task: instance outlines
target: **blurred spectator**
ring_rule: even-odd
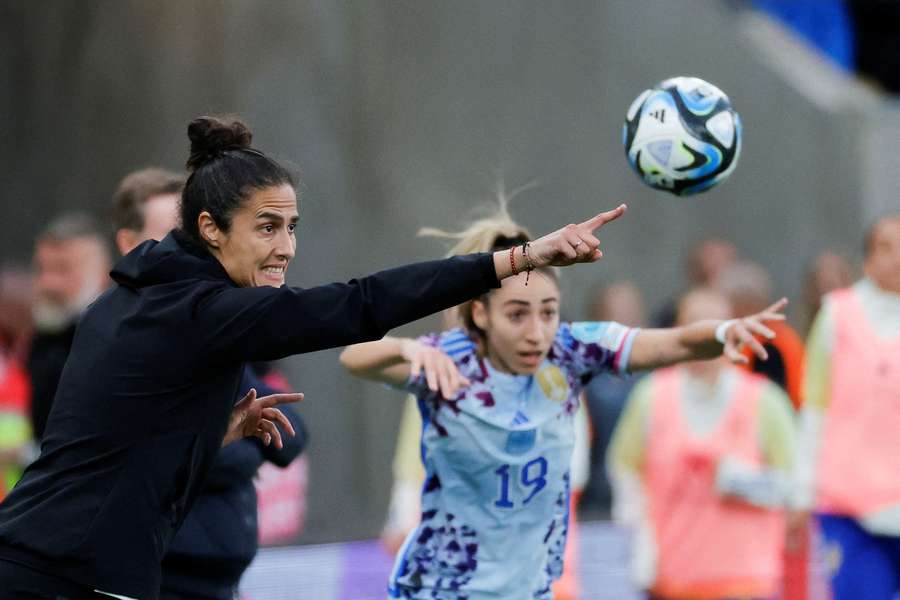
[[[114,195],[111,216],[116,246],[120,254],[126,254],[143,241],[150,239],[159,241],[178,225],[178,204],[185,179],[183,175],[162,169],[152,167],[132,172],[121,181]]]
[[[78,318],[87,307],[107,286],[110,280],[108,274],[111,266],[109,250],[105,240],[93,219],[81,213],[69,213],[51,222],[38,236],[35,244],[33,262],[35,274],[35,299],[32,309],[34,334],[28,356],[27,365],[33,392],[31,407],[32,430],[37,442],[41,439],[61,374],[70,350]]]
[[[221,448],[203,490],[170,544],[162,563],[161,600],[203,599],[226,600],[234,599],[241,576],[255,556],[258,548],[257,498],[253,478],[265,460],[284,468],[299,455],[306,443],[307,435],[299,416],[288,406],[280,409],[291,421],[297,433],[295,437],[283,435],[283,449],[263,445],[259,438],[243,438]],[[117,249],[124,255],[148,239],[162,240],[177,224],[179,200],[185,177],[175,173],[157,168],[145,168],[124,177],[113,197],[112,221]],[[263,382],[261,377],[269,374],[269,365],[261,364],[246,369],[236,401],[253,386],[261,396],[289,390],[273,385],[275,378]]]
[[[0,270],[0,501],[18,480],[23,469],[31,460],[31,427],[28,409],[30,398],[30,382],[16,352],[17,346],[24,337],[29,320],[31,282],[25,270],[6,267]]]
[[[900,212],[880,218],[870,229],[865,240],[864,277],[854,285],[828,294],[809,334],[798,464],[797,507],[816,511],[825,541],[825,551],[835,600],[891,600],[900,584],[900,415]]]
[[[779,587],[785,528],[784,509],[794,448],[793,420],[788,399],[781,389],[765,379],[733,367],[723,358],[658,370],[641,380],[632,392],[611,444],[608,457],[615,490],[614,519],[634,528],[633,549],[633,576],[640,587],[649,591],[651,598],[710,600],[775,597]],[[733,316],[728,300],[722,293],[708,288],[690,291],[679,304],[678,324],[685,324],[704,318],[726,319]]]
[[[693,288],[710,285],[718,276],[721,272],[737,259],[737,251],[733,244],[724,240],[716,238],[707,238],[694,245],[688,255],[685,267],[689,287]],[[677,301],[671,299],[654,316],[652,323],[654,327],[673,327],[676,321]]]
[[[287,543],[295,543],[304,530],[307,511],[307,499],[309,472],[309,455],[302,451],[288,466],[281,466],[268,460],[261,465],[253,480],[257,498],[258,528],[258,545],[263,546],[279,545]],[[255,362],[250,364],[250,370],[270,388],[276,390],[290,390],[294,389],[285,375],[277,368],[278,362]],[[285,413],[291,421],[297,434],[303,438],[302,445],[304,450],[309,441],[309,434],[302,419],[294,407],[290,407],[291,413]]]
[[[714,237],[703,241],[695,246],[689,257],[688,266],[689,279],[692,287],[707,285],[715,280],[717,276],[737,259],[737,251],[732,243]]]
[[[14,357],[23,364],[26,359],[33,330],[31,315],[32,306],[34,301],[34,276],[29,267],[22,265],[5,265],[0,268],[0,331],[1,345]]]
[[[605,459],[607,448],[616,424],[631,390],[639,376],[629,374],[620,376],[608,373],[601,373],[593,378],[584,389],[585,405],[588,409],[592,433],[592,442],[590,450],[590,476],[582,501],[583,510],[597,512],[600,516],[608,517],[612,501],[612,492],[607,473]],[[615,321],[631,327],[641,327],[645,325],[646,319],[643,297],[639,289],[631,281],[620,281],[598,289],[590,302],[588,319],[594,321]]]
[[[801,389],[803,373],[804,345],[801,336],[786,322],[774,321],[766,324],[775,334],[774,339],[767,339],[757,336],[769,355],[768,360],[760,361],[748,348],[744,353],[748,360],[747,368],[768,378],[787,392],[794,409],[799,411],[801,400]],[[773,302],[773,284],[767,271],[757,263],[744,260],[734,263],[721,273],[715,283],[717,288],[729,297],[736,317],[757,313]],[[811,583],[809,578],[810,536],[807,519],[797,517],[792,513],[789,521],[788,544],[785,550],[783,600],[805,600],[809,595]]]
[[[805,332],[808,333],[814,318],[821,307],[822,296],[832,291],[850,286],[856,278],[854,268],[849,261],[839,254],[826,250],[819,255],[812,264],[807,275],[805,294],[806,307],[805,322]]]
[[[631,327],[640,327],[646,325],[646,313],[644,299],[642,293],[633,282],[625,280],[616,282],[597,289],[590,300],[588,311],[588,320],[596,321],[613,320]]]
[[[774,339],[760,339],[769,356],[767,361],[759,361],[747,347],[745,354],[748,359],[747,367],[752,371],[765,376],[782,387],[788,394],[795,409],[800,406],[803,371],[804,345],[798,333],[784,321],[774,321],[766,324],[775,334]],[[743,260],[734,263],[722,271],[715,280],[714,285],[729,298],[736,317],[741,318],[761,311],[773,302],[773,284],[768,272],[760,265],[751,261]]]

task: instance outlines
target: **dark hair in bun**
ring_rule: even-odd
[[[191,122],[188,127],[188,137],[191,143],[190,148],[190,155],[186,164],[189,171],[194,171],[200,167],[222,156],[225,151],[251,148],[252,133],[246,124],[236,118],[200,117]]]
[[[185,166],[192,172],[185,185],[182,197],[181,210],[182,231],[193,241],[205,248],[205,243],[199,232],[198,217],[204,210],[210,214],[220,229],[226,231],[230,229],[233,212],[257,190],[284,185],[296,186],[295,178],[289,171],[260,151],[251,147],[252,133],[247,125],[237,117],[218,117],[204,116],[193,120],[188,127],[188,136],[190,140],[190,155]]]

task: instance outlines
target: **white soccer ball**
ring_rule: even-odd
[[[701,79],[693,77],[675,77],[664,81],[640,94],[629,107],[623,129],[623,140],[628,162],[644,183],[656,189],[667,191],[680,196],[693,194],[707,190],[728,178],[736,165],[740,154],[742,131],[740,117],[732,108],[728,97],[717,87]]]

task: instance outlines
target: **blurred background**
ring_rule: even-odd
[[[563,277],[566,316],[587,318],[597,287],[629,279],[642,294],[649,320],[688,285],[686,266],[691,249],[706,238],[727,240],[738,255],[766,266],[776,294],[790,297],[789,321],[803,333],[808,323],[806,283],[814,261],[827,249],[856,266],[864,226],[884,209],[898,207],[900,92],[900,9],[893,1],[581,0],[565,1],[212,1],[8,0],[0,2],[0,111],[3,218],[0,222],[0,259],[8,271],[29,269],[36,234],[57,214],[79,208],[106,222],[116,183],[131,170],[154,164],[181,172],[187,153],[186,125],[200,114],[237,113],[250,122],[256,146],[296,166],[302,180],[298,250],[288,281],[301,287],[350,278],[399,263],[439,257],[447,248],[414,235],[420,226],[458,227],[475,207],[490,204],[498,187],[538,183],[513,201],[512,214],[534,232],[544,232],[627,201],[629,214],[603,231],[604,261],[568,270]],[[310,431],[302,525],[278,543],[311,544],[376,538],[383,526],[391,484],[391,463],[403,399],[395,392],[352,379],[340,371],[336,350],[286,359],[279,368],[307,398],[299,409]],[[625,109],[642,90],[676,74],[701,77],[725,90],[744,122],[743,156],[730,181],[698,197],[678,198],[650,190],[629,170],[620,141]],[[406,336],[436,330],[441,324],[435,317],[404,328]],[[599,499],[582,510],[586,517],[603,518],[609,506]]]

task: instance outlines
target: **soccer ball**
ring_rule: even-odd
[[[728,178],[737,163],[741,147],[742,128],[739,116],[732,108],[728,97],[717,87],[701,79],[693,77],[675,77],[664,81],[640,94],[629,107],[623,129],[623,141],[628,162],[644,183],[656,189],[667,191],[680,196],[693,194],[707,190]]]

